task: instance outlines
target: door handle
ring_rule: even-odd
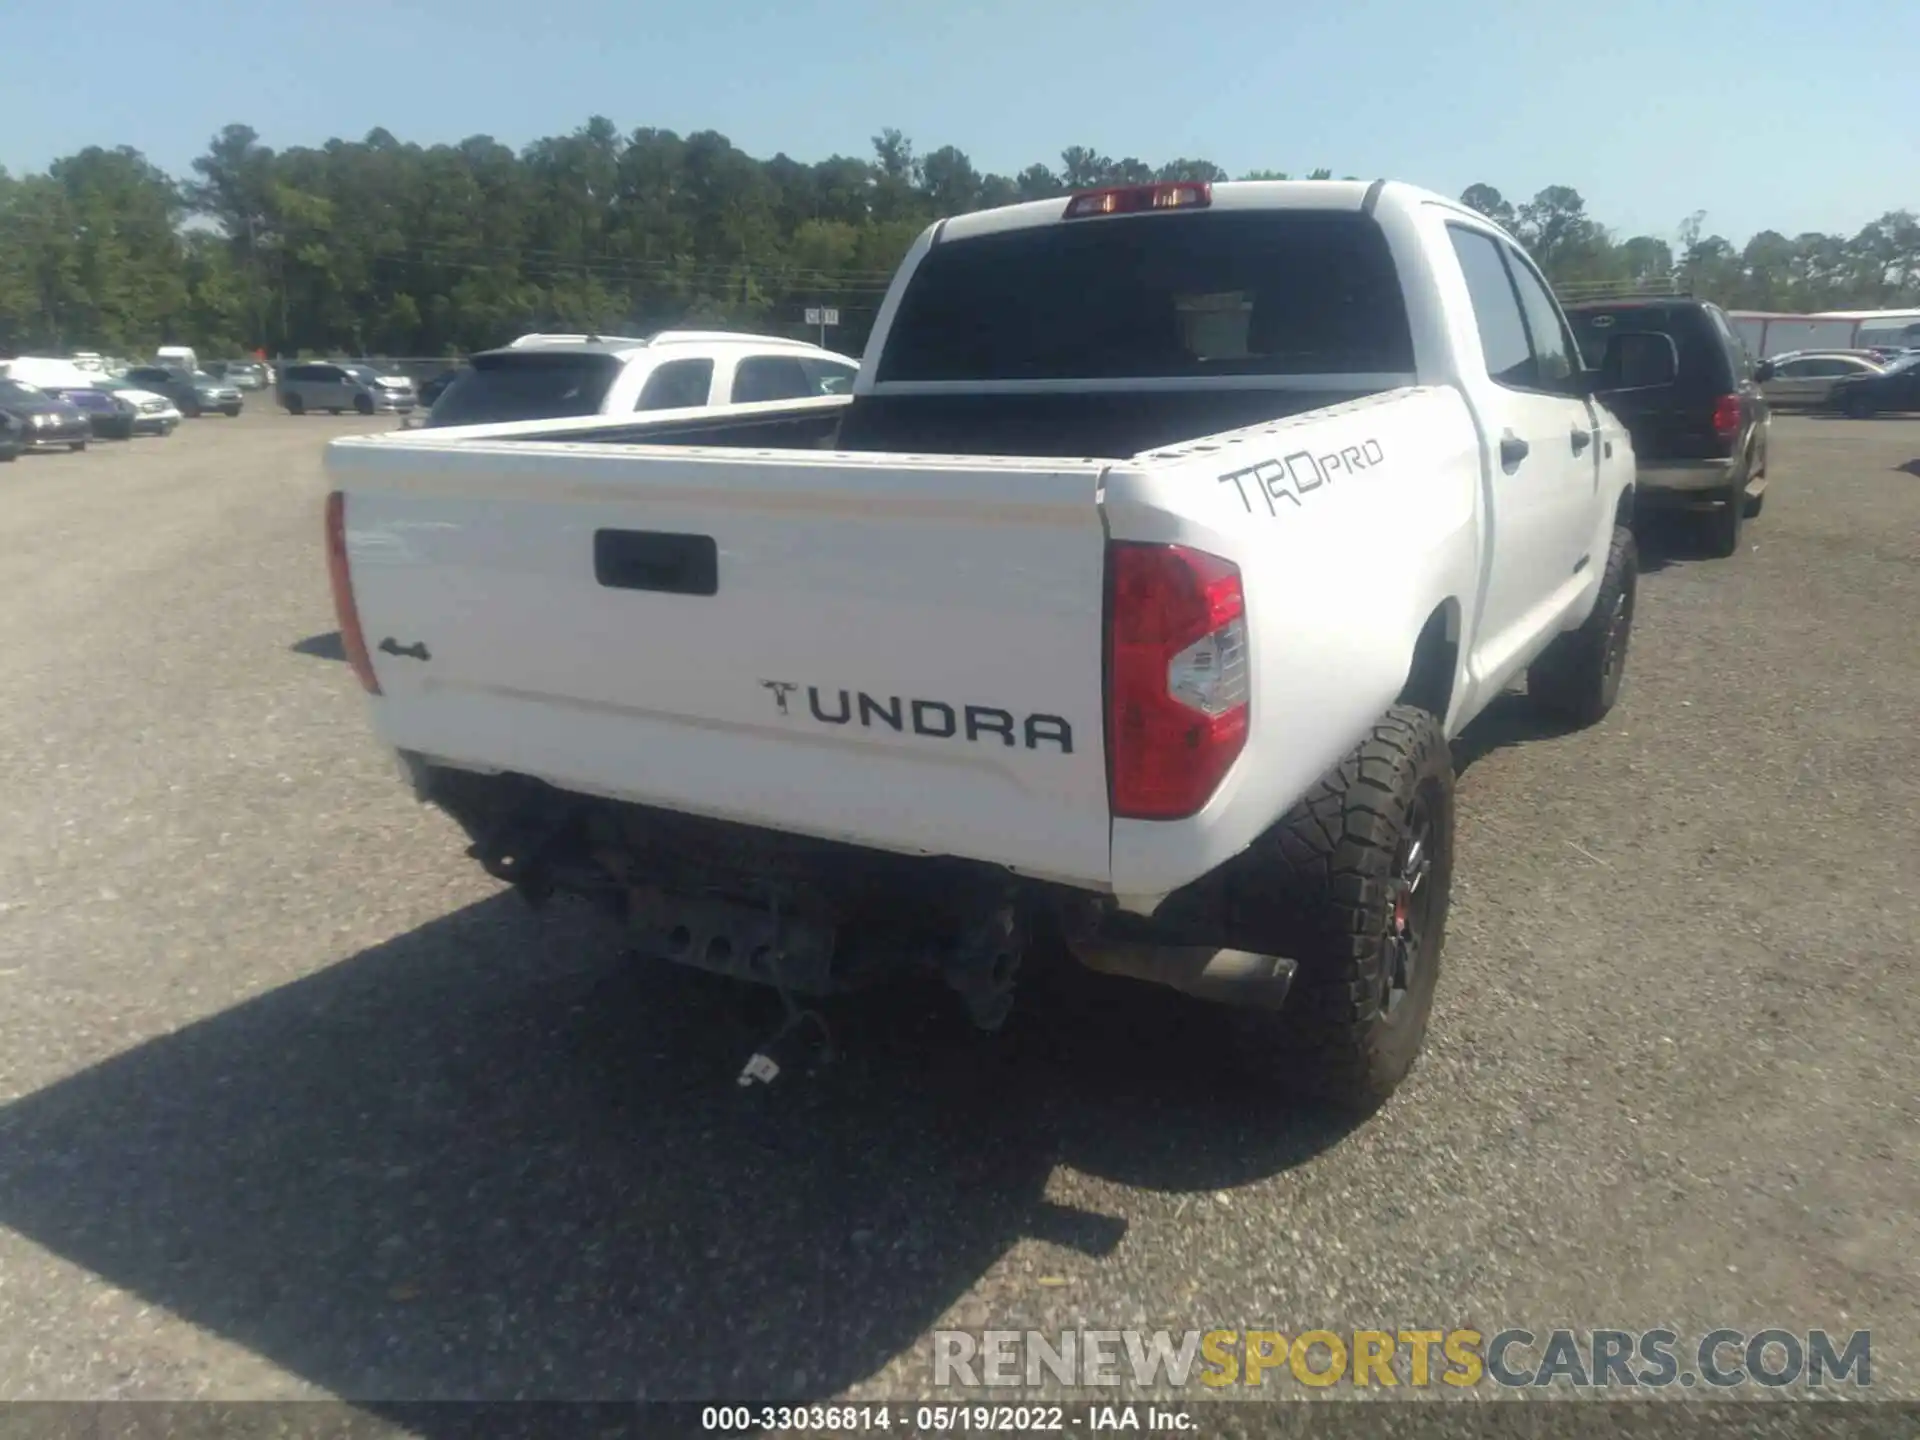
[[[1503,469],[1511,471],[1517,468],[1530,452],[1530,446],[1526,441],[1509,430],[1502,434],[1499,445],[1500,458]]]
[[[1577,455],[1583,452],[1591,442],[1592,437],[1590,432],[1584,429],[1576,428],[1571,433],[1571,442],[1573,453]]]

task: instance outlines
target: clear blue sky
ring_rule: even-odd
[[[1707,210],[1706,229],[1740,241],[1759,228],[1851,232],[1889,209],[1920,209],[1920,0],[1334,0],[1315,6],[1272,0],[891,0],[557,0],[190,1],[182,8],[103,0],[74,12],[0,0],[21,23],[0,83],[0,163],[16,174],[88,145],[133,144],[179,175],[223,123],[244,121],[275,148],[362,136],[375,125],[422,144],[484,133],[516,147],[605,113],[621,128],[717,129],[754,156],[870,155],[870,136],[896,125],[923,151],[955,143],[982,169],[1010,173],[1073,144],[1156,163],[1182,155],[1209,158],[1236,173],[1256,167],[1394,176],[1450,193],[1484,180],[1518,200],[1553,182],[1578,188],[1595,218],[1622,232],[1671,235],[1688,211]]]

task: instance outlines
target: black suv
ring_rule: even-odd
[[[1664,385],[1607,396],[1607,402],[1631,435],[1638,467],[1636,505],[1644,511],[1680,510],[1704,516],[1712,554],[1726,558],[1738,552],[1743,519],[1761,512],[1767,467],[1770,408],[1755,382],[1752,360],[1719,306],[1690,298],[1663,296],[1578,302],[1565,306],[1588,367],[1598,367],[1610,336],[1649,332],[1667,337],[1675,352],[1674,380]]]

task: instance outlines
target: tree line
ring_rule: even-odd
[[[486,347],[533,328],[612,331],[706,325],[800,334],[804,306],[837,305],[843,326],[829,341],[850,350],[862,343],[896,263],[931,218],[1105,184],[1230,178],[1213,162],[1183,157],[1157,165],[1074,146],[1013,176],[983,173],[953,145],[921,155],[898,129],[874,137],[871,157],[754,159],[716,132],[621,131],[598,116],[576,131],[515,150],[485,135],[431,147],[401,142],[382,128],[361,139],[274,151],[244,124],[225,127],[182,179],[166,174],[133,148],[89,148],[24,177],[0,172],[0,355],[85,349],[139,356],[161,343],[191,343],[206,353],[441,355]],[[1607,281],[1678,282],[1729,307],[1795,311],[1920,306],[1920,223],[1911,211],[1889,212],[1853,236],[1763,231],[1741,245],[1704,231],[1704,213],[1685,218],[1675,239],[1617,235],[1588,214],[1577,189],[1552,185],[1520,204],[1479,183],[1460,198],[1515,233],[1558,286]],[[1288,178],[1282,171],[1256,171],[1239,179]]]

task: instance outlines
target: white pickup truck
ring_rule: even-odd
[[[339,438],[327,447],[329,560],[345,650],[417,792],[461,822],[481,863],[537,901],[557,890],[602,899],[646,953],[776,986],[789,1000],[831,992],[913,960],[939,968],[987,1028],[1004,1018],[1021,953],[1044,936],[1087,965],[1241,1006],[1273,1061],[1327,1099],[1368,1109],[1400,1083],[1422,1044],[1437,974],[1454,855],[1452,736],[1523,673],[1534,700],[1578,725],[1606,715],[1620,686],[1635,598],[1632,451],[1602,392],[1673,379],[1671,341],[1623,333],[1589,372],[1546,283],[1509,236],[1455,202],[1395,182],[1133,186],[949,218],[920,236],[890,286],[850,397]]]

